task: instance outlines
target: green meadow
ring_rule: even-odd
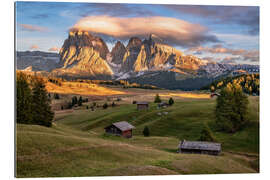
[[[158,109],[156,103],[150,103],[150,107],[148,110],[138,111],[136,105],[132,104],[132,98],[127,98],[116,106],[105,109],[100,108],[93,111],[85,107],[93,102],[84,103],[82,107],[72,112],[56,113],[52,129],[40,126],[17,124],[17,177],[67,177],[74,176],[145,175],[188,174],[231,173],[254,173],[259,172],[259,97],[249,96],[249,117],[250,121],[249,125],[236,133],[232,134],[219,132],[215,130],[215,117],[214,113],[215,105],[215,99],[175,98],[175,104],[169,107]],[[220,156],[203,155],[193,154],[180,154],[176,153],[179,141],[184,139],[189,140],[198,140],[204,124],[208,124],[218,142],[222,143],[222,152]],[[126,121],[137,127],[133,131],[133,137],[129,139],[110,135],[104,134],[104,127],[118,121]],[[150,137],[145,137],[141,134],[145,126],[148,126],[150,130]]]

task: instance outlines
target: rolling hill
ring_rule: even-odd
[[[213,123],[214,119],[212,112],[215,104],[214,99],[192,99],[180,97],[175,99],[176,103],[171,107],[164,109],[157,109],[155,104],[151,104],[149,111],[137,111],[135,106],[130,103],[134,97],[126,97],[114,108],[110,107],[106,110],[98,109],[94,111],[86,110],[85,106],[91,103],[84,103],[81,109],[71,112],[56,113],[55,120],[52,128],[47,128],[39,126],[17,124],[17,177],[33,177],[88,176],[127,175],[184,174],[241,173],[253,173],[258,172],[259,134],[258,97],[250,97],[250,116],[251,124],[246,128],[234,134],[228,134],[215,131]],[[199,136],[204,123],[206,123],[213,129],[214,135],[222,145],[223,153],[219,156],[200,155],[190,154],[179,154],[175,152],[180,139],[196,140]],[[104,134],[104,127],[109,124],[121,120],[128,121],[136,127],[133,138],[127,139]],[[142,131],[146,124],[150,130],[150,137],[142,137]],[[168,112],[168,115],[158,115],[158,112]],[[96,102],[102,104],[106,100]]]

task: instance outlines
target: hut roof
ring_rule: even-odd
[[[150,103],[146,102],[137,102],[137,104],[144,105],[148,105]]]
[[[187,141],[183,140],[185,141],[180,142],[180,148],[183,149],[190,149],[203,150],[220,151],[221,151],[221,144],[219,143],[206,142],[200,141]]]
[[[113,123],[113,125],[120,129],[122,131],[131,130],[129,129],[134,129],[135,127],[130,124],[129,123],[125,121],[123,121],[119,122]]]

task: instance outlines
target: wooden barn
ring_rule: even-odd
[[[178,153],[188,153],[201,154],[218,155],[221,153],[221,144],[219,143],[208,142],[200,141],[190,141],[182,140],[184,141],[180,141],[178,148]]]
[[[158,104],[158,107],[161,108],[165,108],[169,106],[169,104],[165,102],[162,102]]]
[[[149,107],[149,103],[147,102],[137,102],[137,110],[145,110],[146,108],[146,111]]]
[[[127,138],[131,138],[132,136],[132,129],[135,129],[135,127],[130,124],[129,123],[125,121],[120,121],[122,122],[117,122],[110,125],[104,128],[106,133],[112,134],[125,137]]]

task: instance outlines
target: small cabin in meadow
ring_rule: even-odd
[[[132,129],[135,129],[135,127],[130,124],[129,123],[125,121],[121,121],[121,122],[112,123],[112,124],[104,128],[106,133],[112,134],[125,137],[127,138],[131,138],[132,136]]]
[[[146,108],[146,111],[149,107],[149,103],[147,102],[137,102],[137,110],[145,110]]]
[[[182,140],[184,141],[180,141],[178,148],[178,153],[183,153],[200,154],[218,155],[221,153],[221,144],[219,143],[208,142],[200,141],[190,141]]]
[[[162,102],[158,104],[158,107],[161,108],[165,108],[169,106],[169,104],[165,102]]]

